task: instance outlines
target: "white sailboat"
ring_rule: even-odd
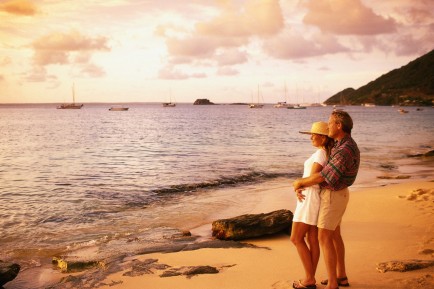
[[[249,108],[261,108],[265,105],[259,103],[259,95],[260,97],[259,84],[258,86],[257,99],[257,103],[253,103],[253,98],[252,100],[252,102],[250,105],[249,103]]]
[[[168,102],[163,103],[163,107],[175,107],[176,105],[176,104],[172,102],[171,96],[171,92],[170,90],[170,94],[169,98],[170,96],[170,101]]]
[[[61,104],[61,105],[56,108],[58,109],[81,109],[83,106],[83,104],[76,104],[75,101],[75,84],[73,84],[72,89],[73,102],[68,104]]]
[[[293,105],[288,104],[287,101],[287,91],[286,82],[284,87],[285,91],[285,101],[281,102],[276,102],[278,103],[274,105],[274,108],[288,108],[292,106]]]

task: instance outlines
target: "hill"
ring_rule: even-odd
[[[335,104],[358,105],[365,103],[373,103],[377,105],[428,105],[430,106],[434,104],[434,49],[432,51],[412,61],[406,65],[398,69],[393,70],[372,81],[356,90],[352,88],[347,88],[327,99],[325,103],[330,105]]]

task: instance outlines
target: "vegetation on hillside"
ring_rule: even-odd
[[[334,104],[357,105],[365,103],[372,103],[378,105],[427,105],[432,106],[434,103],[434,49],[432,51],[412,61],[406,65],[398,69],[393,70],[372,81],[356,90],[352,88],[348,88],[334,95],[325,101],[326,104]]]

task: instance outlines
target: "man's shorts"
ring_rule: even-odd
[[[317,227],[320,228],[334,231],[341,223],[344,214],[349,200],[349,192],[348,188],[337,191],[332,191],[328,189],[322,189],[320,193],[320,197],[321,201],[320,207]]]

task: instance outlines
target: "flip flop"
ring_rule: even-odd
[[[348,278],[347,277],[343,277],[341,278],[337,278],[338,284],[338,286],[343,287],[348,287],[351,285],[348,282]],[[322,281],[321,282],[322,285],[326,285],[328,284],[328,280],[326,279]],[[341,283],[345,281],[346,281],[347,281],[347,283]]]
[[[297,280],[299,281],[294,281],[293,285],[293,289],[294,288],[298,289],[296,288],[309,289],[315,289],[318,287],[315,284],[307,285],[302,284],[301,280]]]

